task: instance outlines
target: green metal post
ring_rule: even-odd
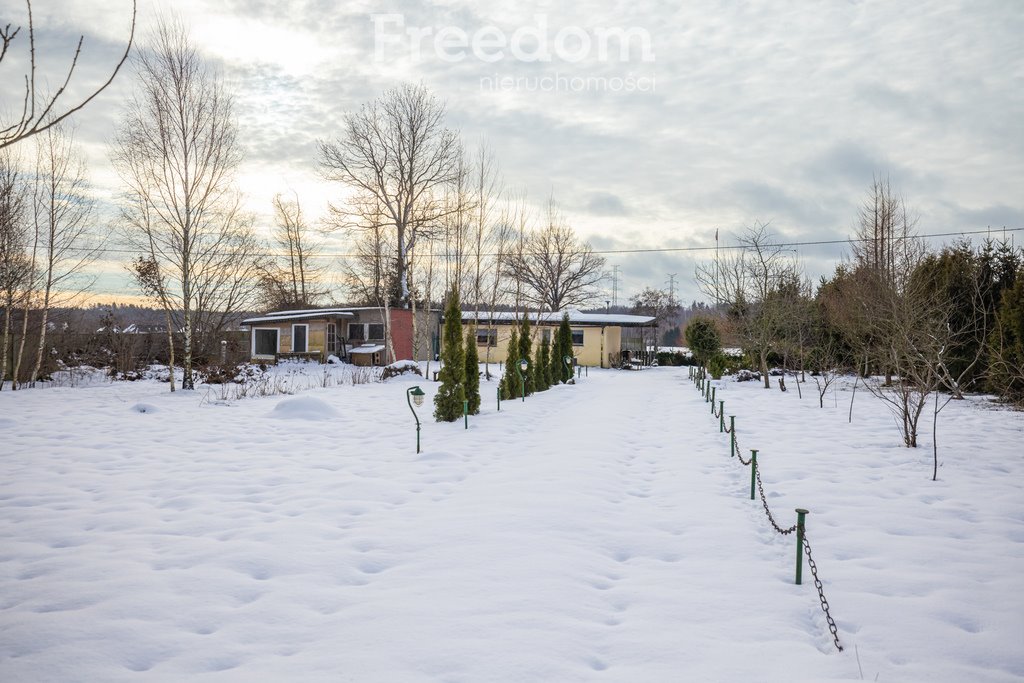
[[[715,401],[716,387],[712,386],[711,391],[710,399],[711,407],[711,411],[713,415],[714,413],[714,405]]]
[[[724,433],[725,430],[724,425],[724,400],[720,400],[719,403],[720,430],[720,433]]]
[[[406,390],[407,402],[416,422],[416,428],[417,436],[416,440],[417,444],[417,454],[420,454],[420,431],[421,425],[417,414],[412,405],[412,395],[416,395],[418,404],[422,403],[423,392],[418,386],[414,386]]]
[[[736,448],[735,425],[735,416],[730,416],[730,434],[731,438],[730,455],[731,457],[734,456]]]
[[[468,400],[463,400],[464,417],[465,429],[468,429]]]
[[[582,377],[582,366],[577,365],[577,379]]]
[[[757,449],[751,449],[751,476],[750,499],[755,500],[755,491],[757,467]]]
[[[809,511],[805,509],[797,509],[796,510],[798,515],[797,528],[797,550],[796,573],[796,585],[802,585],[802,568],[803,544],[805,517]]]
[[[497,411],[500,412],[501,396],[501,388],[500,386],[496,388],[497,404]]]

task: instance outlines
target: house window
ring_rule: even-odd
[[[572,342],[573,346],[584,346],[584,330],[572,330]]]
[[[542,343],[544,342],[551,343],[551,330],[546,328],[542,330]]]
[[[294,324],[292,327],[292,353],[303,353],[307,352],[308,346],[308,324]]]
[[[350,323],[348,326],[348,338],[352,340],[361,341],[365,340],[365,329],[363,324],[359,323]]]
[[[253,356],[274,356],[278,351],[279,330],[275,328],[257,328],[253,330]]]
[[[476,344],[479,346],[484,346],[495,347],[497,344],[497,330],[493,329],[487,329],[483,330],[477,330],[476,335]]]
[[[384,340],[384,325],[381,323],[372,323],[368,325],[369,331],[368,340]]]
[[[338,352],[338,348],[337,325],[334,323],[327,323],[326,336],[327,351],[333,354]]]

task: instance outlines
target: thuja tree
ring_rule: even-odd
[[[508,346],[503,378],[501,382],[503,399],[511,399],[520,396],[520,387],[519,372],[517,369],[519,344],[517,330],[513,325],[511,335]]]
[[[550,364],[553,383],[566,382],[571,378],[571,368],[566,366],[564,358],[573,356],[572,333],[568,313],[564,313],[555,337]]]
[[[721,349],[721,339],[715,321],[710,318],[702,316],[693,317],[688,323],[685,332],[686,342],[699,365],[706,365]]]
[[[529,319],[528,315],[524,314],[520,327],[519,342],[519,354],[518,358],[527,360],[529,364],[525,377],[525,389],[526,395],[531,395],[536,391],[535,372],[535,367],[532,354],[532,344]]]
[[[479,359],[477,350],[475,333],[471,330],[466,335],[465,358],[465,397],[468,402],[468,410],[470,414],[479,414],[481,402],[480,390]]]
[[[534,367],[536,368],[535,377],[536,387],[537,391],[545,391],[549,389],[551,385],[550,344],[549,339],[547,335],[542,334],[542,340],[536,354],[536,359]]]
[[[455,421],[463,415],[463,402],[466,397],[466,368],[462,337],[461,313],[457,288],[453,288],[449,294],[449,300],[446,308],[443,338],[443,345],[441,353],[442,367],[439,374],[441,385],[434,399],[435,406],[434,415],[437,421]]]

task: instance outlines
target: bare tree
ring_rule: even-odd
[[[500,230],[493,217],[497,202],[501,200],[502,186],[498,173],[497,162],[493,152],[483,140],[477,148],[473,164],[473,204],[475,212],[475,220],[471,233],[472,269],[472,294],[477,320],[486,288],[485,281],[490,273],[495,270],[494,266],[500,256],[500,252],[494,249],[500,241]]]
[[[279,193],[273,199],[275,218],[275,228],[272,239],[280,254],[263,275],[261,284],[264,291],[264,297],[269,300],[274,308],[304,308],[314,306],[328,293],[323,284],[324,266],[316,263],[322,246],[311,237],[309,227],[304,218],[298,196],[288,201]]]
[[[29,195],[28,188],[18,163],[11,150],[1,150],[0,155],[0,295],[3,299],[4,316],[2,338],[0,342],[0,390],[2,390],[7,375],[13,315],[20,306],[28,288],[27,283],[31,273],[31,264],[27,256],[28,242],[28,213]]]
[[[151,247],[148,256],[140,256],[133,261],[130,268],[130,272],[145,296],[155,301],[160,306],[164,313],[167,332],[169,379],[170,390],[173,394],[176,388],[175,377],[174,318],[172,314],[173,306],[170,300],[166,281],[155,257],[155,248]],[[145,212],[145,207],[140,207],[141,211]],[[153,234],[151,228],[148,233]]]
[[[649,287],[645,287],[642,291],[630,298],[631,307],[630,312],[639,315],[655,317],[655,325],[653,329],[654,339],[650,340],[642,339],[645,350],[649,345],[657,352],[662,330],[666,322],[678,314],[680,307],[679,303],[670,292]],[[647,328],[642,328],[641,335],[645,334]]]
[[[108,79],[78,103],[65,108],[58,107],[58,101],[69,85],[76,69],[84,41],[84,36],[80,36],[70,65],[62,83],[52,95],[41,95],[37,90],[37,64],[35,40],[35,29],[31,0],[25,0],[27,12],[29,71],[24,76],[24,95],[20,114],[9,124],[0,123],[0,149],[7,147],[58,124],[81,109],[91,101],[111,83],[127,59],[134,39],[137,11],[136,0],[132,0],[132,17],[130,35],[124,52]],[[0,32],[0,66],[8,55],[8,51],[23,27],[12,27],[8,22]],[[13,83],[13,79],[5,79],[8,83]]]
[[[522,289],[521,295],[524,302],[552,311],[558,311],[570,306],[583,306],[597,298],[599,284],[603,278],[605,259],[594,253],[589,244],[580,241],[561,215],[552,198],[549,202],[547,226],[530,234],[521,230],[522,248],[511,254],[506,262],[506,272]]]
[[[923,257],[925,249],[923,243],[915,237],[917,218],[908,208],[904,198],[893,190],[889,178],[875,176],[859,213],[856,237],[850,244],[855,265],[873,273],[884,286],[900,292],[906,285],[914,269]]]
[[[35,384],[42,368],[50,309],[81,292],[82,287],[75,284],[75,280],[81,277],[83,270],[97,258],[99,245],[91,234],[93,202],[86,194],[85,163],[74,147],[73,136],[61,127],[50,127],[37,141],[37,161],[34,188],[34,216],[40,241],[39,285],[40,325],[35,362],[29,377],[30,386]]]
[[[194,389],[192,369],[197,331],[207,341],[236,313],[252,305],[256,295],[261,254],[252,231],[251,220],[240,212],[238,198],[233,190],[232,175],[241,158],[230,94],[225,89],[222,78],[208,68],[190,42],[187,31],[179,20],[161,18],[152,36],[150,48],[138,54],[135,63],[137,91],[128,104],[110,156],[125,186],[126,200],[122,206],[130,244],[155,260],[166,283],[166,299],[176,316],[180,310],[183,332],[183,389]]]
[[[770,388],[767,360],[769,355],[779,343],[782,329],[792,297],[799,295],[803,285],[798,264],[792,254],[775,242],[770,232],[768,223],[759,222],[747,228],[740,240],[740,248],[727,255],[723,261],[714,265],[697,265],[696,278],[700,289],[710,297],[716,297],[728,305],[728,317],[746,352],[755,359],[762,374],[765,388]]]
[[[394,303],[405,308],[410,308],[410,258],[422,228],[436,226],[449,209],[438,196],[457,175],[460,147],[456,133],[444,126],[445,106],[424,87],[406,84],[386,92],[375,101],[344,117],[344,131],[336,142],[319,142],[319,163],[325,179],[338,181],[356,190],[363,200],[345,207],[335,207],[336,213],[349,215],[354,224],[366,218],[364,210],[371,199],[373,207],[378,207],[395,237],[395,267],[398,290]]]

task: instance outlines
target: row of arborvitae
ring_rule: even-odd
[[[518,329],[514,328],[509,343],[504,372],[500,385],[502,399],[507,400],[544,391],[557,384],[567,382],[572,376],[572,371],[565,364],[563,359],[567,356],[571,357],[573,352],[571,330],[569,323],[568,314],[564,314],[559,328],[552,343],[547,335],[541,335],[541,342],[536,351],[532,351],[531,325],[528,316],[524,315]],[[528,361],[528,367],[521,379],[520,363],[524,359]]]
[[[457,421],[463,414],[463,402],[467,401],[468,414],[478,414],[481,406],[479,372],[479,361],[474,330],[468,330],[464,343],[458,292],[453,290],[449,295],[446,309],[441,356],[442,366],[438,377],[441,385],[434,399],[435,406],[434,415],[437,421]],[[509,344],[504,373],[499,385],[502,399],[506,400],[543,391],[558,383],[568,381],[572,376],[572,372],[563,361],[566,356],[572,357],[572,339],[568,316],[564,314],[552,346],[547,336],[542,336],[541,343],[534,352],[528,317],[524,317],[518,329],[514,327]],[[527,373],[520,373],[519,364],[522,359],[528,359]]]

